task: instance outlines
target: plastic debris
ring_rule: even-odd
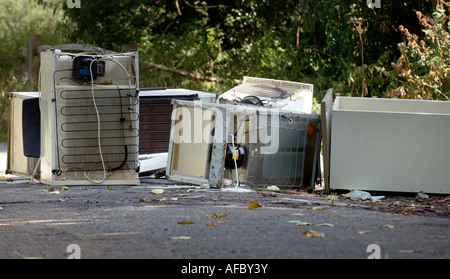
[[[221,191],[230,192],[238,192],[242,193],[247,192],[255,192],[252,189],[239,187],[229,187],[225,188],[221,188]]]
[[[369,200],[374,201],[379,200],[384,198],[386,196],[372,196],[369,192],[358,190],[352,190],[352,191],[342,196],[347,197],[351,199],[352,200],[364,200],[362,201]]]
[[[420,202],[428,199],[430,197],[422,191],[421,191],[417,193],[416,196],[416,200]]]
[[[280,188],[274,185],[270,185],[272,186],[269,186],[268,185],[267,190],[275,191],[279,191],[280,189]]]

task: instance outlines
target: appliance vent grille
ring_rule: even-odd
[[[58,92],[56,102],[56,112],[57,140],[58,144],[57,151],[57,165],[60,171],[103,171],[101,156],[102,154],[106,170],[111,171],[119,169],[130,170],[138,168],[138,157],[139,147],[136,143],[139,135],[138,124],[139,117],[136,108],[138,104],[134,89],[109,87],[108,89],[95,88],[94,92],[95,102],[94,103],[91,89],[81,90],[62,90]],[[100,149],[98,142],[98,120],[96,108],[97,108],[100,120]]]

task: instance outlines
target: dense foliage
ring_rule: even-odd
[[[81,9],[70,9],[63,5],[67,22],[76,22],[77,27],[72,34],[72,39],[93,42],[105,48],[120,50],[121,44],[138,43],[142,58],[152,62],[189,71],[207,77],[220,77],[220,82],[201,82],[184,79],[171,74],[151,71],[147,81],[149,86],[174,86],[199,87],[209,90],[220,91],[233,85],[233,81],[245,75],[301,81],[314,83],[318,96],[330,87],[343,94],[382,96],[395,87],[392,79],[386,78],[381,69],[390,65],[399,55],[397,44],[402,42],[402,35],[398,28],[401,24],[409,27],[411,31],[420,32],[420,26],[415,19],[415,9],[426,13],[432,10],[432,1],[383,1],[380,8],[368,8],[367,1],[333,0],[328,1],[296,0],[267,1],[253,0],[221,1],[214,0],[204,1],[182,0],[170,1],[100,1],[82,2]]]
[[[0,70],[3,108],[7,105],[4,97],[6,92],[30,87],[29,81],[20,77],[20,61],[21,47],[27,44],[28,35],[39,33],[44,34],[44,44],[69,43],[89,43],[109,50],[121,51],[123,44],[134,44],[138,46],[141,61],[140,70],[142,86],[182,87],[220,93],[232,87],[244,76],[262,77],[313,83],[315,87],[315,100],[320,100],[328,88],[332,87],[337,94],[359,96],[448,99],[449,95],[448,8],[443,1],[435,0],[404,1],[400,0],[382,0],[380,8],[369,8],[366,0],[332,0],[324,1],[302,0],[234,0],[230,1],[208,0],[143,0],[79,0],[81,8],[69,8],[66,1],[38,0],[1,0],[0,5]],[[181,75],[175,71],[159,71],[143,61],[164,65],[168,68],[182,70],[193,75]]]

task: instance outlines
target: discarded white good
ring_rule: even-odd
[[[373,196],[369,193],[365,191],[357,190],[352,190],[352,191],[342,196],[347,197],[353,200],[371,200],[373,201],[382,199],[385,196]]]
[[[139,155],[140,171],[141,174],[158,170],[163,169],[165,169],[167,165],[167,158],[168,154],[167,152],[165,153],[145,154]]]
[[[336,97],[332,111],[330,158],[330,189],[406,192],[416,193],[422,191],[432,194],[450,194],[450,173],[448,169],[450,162],[450,150],[449,146],[450,130],[450,101],[393,99],[388,98]],[[420,171],[416,168],[420,164]]]

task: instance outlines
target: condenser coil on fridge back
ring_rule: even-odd
[[[137,52],[102,55],[94,55],[63,53],[58,50],[49,50],[41,53],[40,84],[41,89],[40,104],[41,117],[40,178],[42,183],[60,185],[71,185],[116,184],[134,185],[139,184],[139,162],[138,157],[139,147],[138,64],[138,56]]]

